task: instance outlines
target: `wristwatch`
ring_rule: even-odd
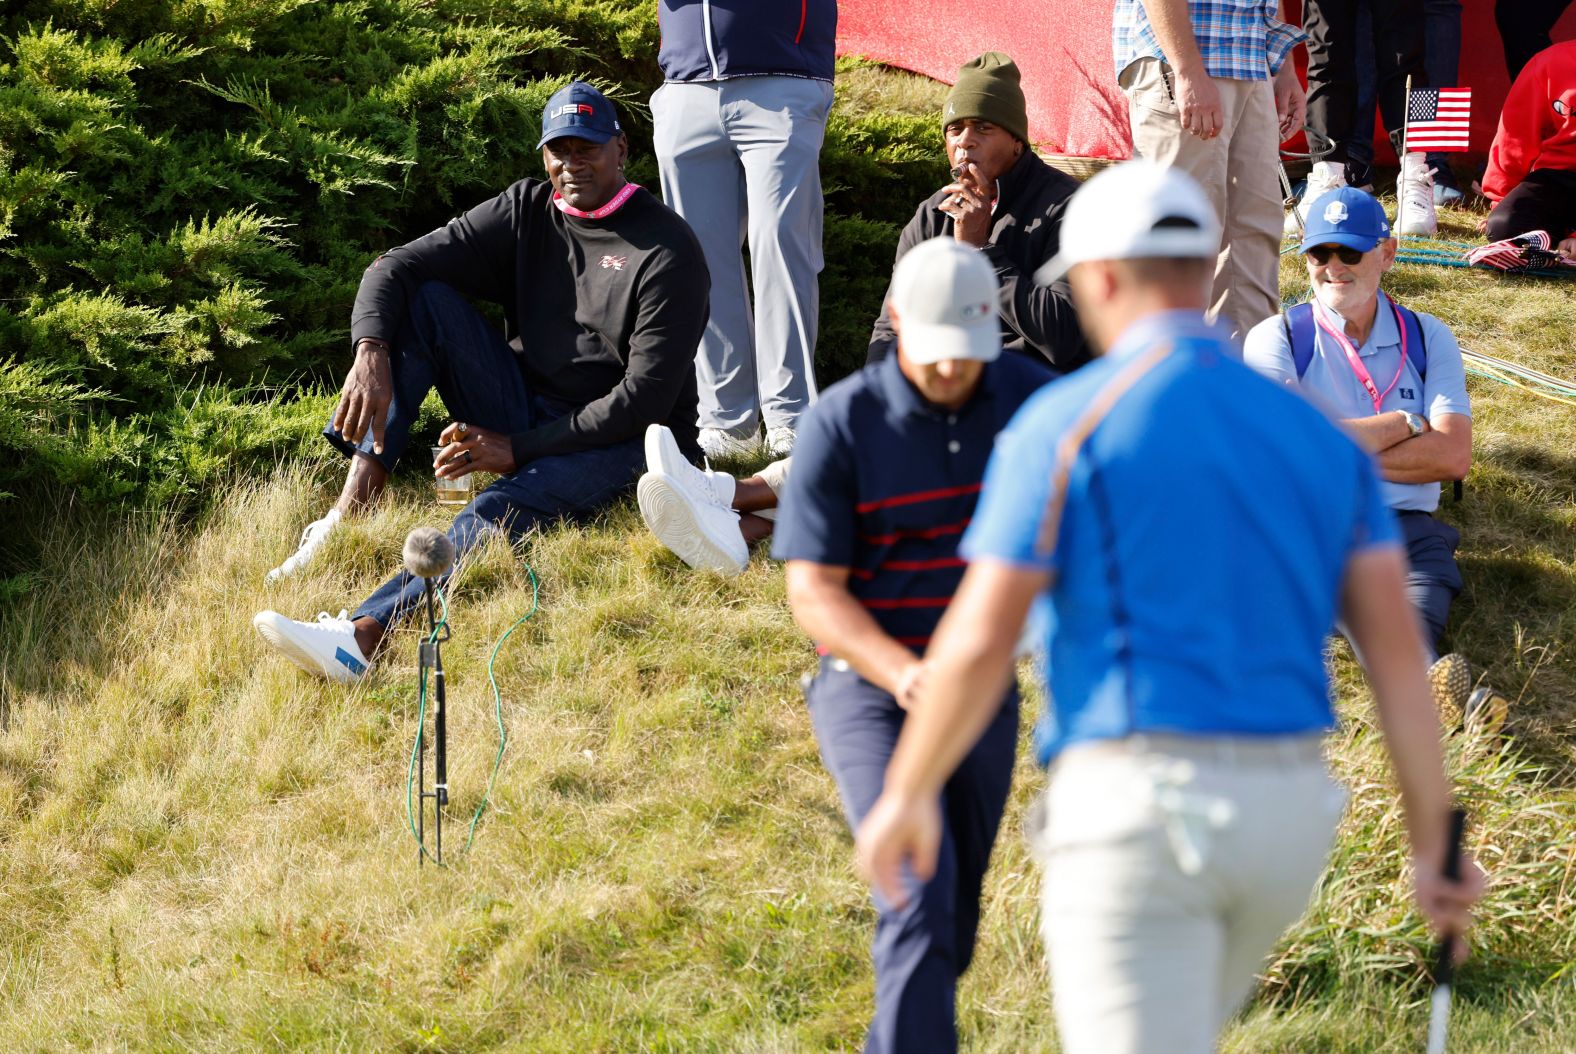
[[[1418,414],[1403,410],[1399,411],[1404,418],[1412,438],[1424,433],[1428,427],[1426,419]]]

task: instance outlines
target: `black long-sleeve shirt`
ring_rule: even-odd
[[[1004,348],[1041,358],[1057,371],[1066,373],[1089,361],[1090,353],[1064,281],[1041,287],[1034,281],[1034,272],[1058,253],[1060,224],[1068,199],[1079,186],[1078,181],[1048,165],[1028,148],[997,182],[997,200],[990,236],[983,251],[994,268],[1000,283],[1000,315]],[[947,196],[940,191],[923,201],[900,235],[896,259],[929,238],[954,235],[954,219],[937,208]],[[880,361],[897,346],[885,302],[873,329],[866,361]]]
[[[649,423],[666,423],[686,454],[698,455],[695,353],[708,319],[709,276],[700,246],[685,221],[644,190],[636,190],[614,213],[602,219],[573,217],[554,206],[551,183],[525,178],[435,231],[380,256],[363,275],[352,315],[352,345],[367,336],[393,342],[415,291],[426,281],[442,281],[467,297],[500,305],[505,315],[505,337],[518,353],[528,388],[534,393],[579,406],[578,410],[511,438],[517,466],[539,457],[604,446],[640,436]]]

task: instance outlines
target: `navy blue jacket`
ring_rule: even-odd
[[[837,0],[659,0],[658,8],[661,42],[658,60],[666,80],[680,82],[724,80],[741,76],[784,75],[831,81],[834,77]]]

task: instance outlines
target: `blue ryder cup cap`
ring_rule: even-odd
[[[597,143],[604,143],[622,133],[613,104],[598,90],[585,82],[574,81],[558,91],[550,98],[544,110],[542,120],[542,135],[537,145],[538,149],[551,140],[571,136]]]
[[[1381,241],[1390,237],[1390,225],[1383,206],[1373,195],[1355,187],[1345,186],[1327,192],[1314,201],[1309,209],[1300,251],[1305,252],[1316,246],[1331,244],[1348,247],[1363,252],[1369,252]]]

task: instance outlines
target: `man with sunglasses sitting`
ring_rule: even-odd
[[[1400,306],[1379,290],[1382,277],[1394,266],[1397,245],[1382,205],[1370,193],[1348,186],[1322,194],[1312,205],[1301,246],[1314,294],[1313,300],[1254,326],[1244,341],[1244,361],[1267,377],[1298,389],[1337,418],[1378,459],[1386,502],[1396,512],[1408,551],[1407,593],[1421,620],[1436,700],[1446,721],[1459,721],[1465,711],[1502,714],[1502,707],[1467,698],[1471,680],[1464,658],[1439,653],[1450,606],[1463,584],[1454,558],[1459,532],[1435,518],[1442,482],[1463,479],[1471,465],[1471,414],[1460,350],[1450,330],[1438,318]]]

